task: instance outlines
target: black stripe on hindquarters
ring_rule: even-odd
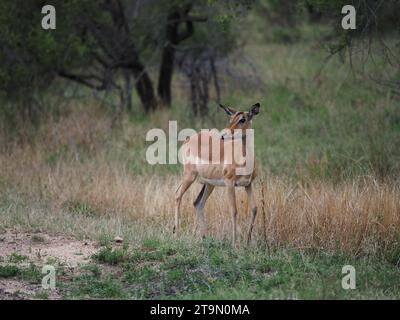
[[[196,208],[197,206],[200,202],[204,194],[206,186],[206,184],[204,184],[201,190],[193,204]]]

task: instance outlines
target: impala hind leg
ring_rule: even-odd
[[[174,232],[177,237],[179,234],[180,212],[180,207],[183,194],[184,194],[194,181],[197,175],[193,174],[184,174],[180,185],[176,191],[175,198],[175,222],[173,230],[173,234]]]
[[[201,238],[205,238],[207,231],[207,229],[204,216],[204,207],[207,200],[211,194],[215,187],[209,184],[204,184],[199,194],[194,203],[194,204],[196,211],[196,215],[197,219],[196,224],[200,223],[200,234]]]
[[[254,225],[255,220],[257,212],[257,209],[252,190],[252,188],[251,184],[245,187],[248,199],[248,204],[251,210],[251,215],[249,228],[247,236],[247,245],[249,244],[251,240],[251,236]]]

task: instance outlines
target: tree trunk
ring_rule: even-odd
[[[193,20],[201,21],[205,21],[205,18],[199,17],[196,18],[187,16],[192,8],[190,4],[182,8],[176,8],[168,14],[166,29],[166,38],[167,42],[163,50],[158,83],[158,95],[161,101],[164,106],[170,107],[171,103],[171,86],[174,69],[175,51],[176,51],[175,47],[181,42],[189,38],[193,35],[194,31]],[[181,23],[185,23],[186,29],[180,32],[179,27]]]
[[[161,101],[164,106],[170,107],[171,103],[171,85],[173,73],[175,52],[174,46],[177,44],[178,36],[177,32],[179,23],[175,21],[177,21],[180,16],[178,12],[171,12],[168,16],[166,31],[166,35],[167,43],[163,50],[158,83],[158,95]]]
[[[195,117],[198,115],[198,101],[196,84],[196,80],[194,75],[192,74],[190,77],[191,98],[191,104],[193,113]]]
[[[123,73],[125,83],[124,90],[125,105],[128,112],[132,112],[132,93],[131,78],[131,74],[126,70],[124,70]]]
[[[133,72],[135,80],[135,86],[145,112],[148,113],[156,109],[157,105],[156,96],[155,98],[154,92],[153,85],[151,80],[147,73],[142,66],[139,68],[135,68]]]
[[[200,81],[198,85],[199,87],[199,91],[201,92],[200,107],[200,116],[203,117],[207,115],[208,114],[208,110],[209,92],[208,83],[209,79],[206,79],[205,76],[204,74]]]
[[[167,107],[170,107],[171,103],[171,85],[174,66],[174,62],[175,50],[171,45],[167,45],[163,50],[161,64],[158,85],[158,95],[160,99],[162,104]]]

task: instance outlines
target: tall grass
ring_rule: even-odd
[[[0,189],[3,203],[9,200],[36,203],[50,215],[69,215],[76,218],[77,223],[84,217],[115,217],[136,226],[145,233],[146,228],[155,227],[167,234],[172,232],[174,201],[174,192],[179,182],[179,174],[169,173],[160,175],[150,171],[139,174],[130,168],[130,162],[144,155],[138,151],[146,147],[137,137],[139,128],[131,126],[117,133],[111,131],[109,119],[100,113],[94,118],[93,112],[83,110],[42,127],[34,142],[14,145],[0,155]],[[313,248],[331,251],[340,250],[355,254],[394,254],[399,244],[400,216],[400,193],[399,186],[394,179],[381,181],[370,175],[334,183],[326,179],[310,179],[305,176],[303,180],[295,180],[271,174],[263,170],[255,186],[259,207],[254,239],[256,245],[272,248],[282,247]],[[206,215],[210,236],[219,239],[230,239],[231,226],[225,198],[225,188],[217,188],[206,204]],[[192,203],[200,189],[200,185],[194,184],[185,195],[182,208],[183,216],[182,220],[183,228],[190,237],[195,224],[195,213]],[[239,214],[238,218],[239,234],[243,237],[249,220],[245,192],[238,189]],[[1,210],[2,219],[10,220],[13,211]],[[25,210],[30,220],[35,219],[34,211],[27,206]],[[132,155],[126,153],[126,149],[132,149]]]

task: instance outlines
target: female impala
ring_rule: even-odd
[[[203,210],[206,202],[213,190],[215,186],[226,186],[228,189],[229,203],[232,215],[232,238],[234,246],[236,242],[236,222],[237,212],[235,192],[235,187],[239,186],[243,186],[247,192],[248,200],[252,213],[247,238],[248,244],[251,239],[251,235],[256,215],[257,209],[252,192],[252,182],[256,176],[256,166],[252,150],[249,150],[249,144],[245,134],[252,133],[252,120],[253,116],[259,113],[260,104],[258,103],[251,107],[250,111],[246,112],[237,111],[231,108],[220,105],[230,117],[230,123],[229,128],[224,129],[221,135],[217,130],[211,131],[202,131],[192,136],[185,141],[182,147],[182,158],[184,165],[183,176],[180,184],[176,192],[175,205],[175,222],[174,231],[177,236],[179,231],[180,209],[181,200],[183,195],[195,180],[198,176],[200,181],[204,184],[194,203],[197,216],[197,222],[200,222],[200,233],[203,238],[206,234],[206,227]]]

